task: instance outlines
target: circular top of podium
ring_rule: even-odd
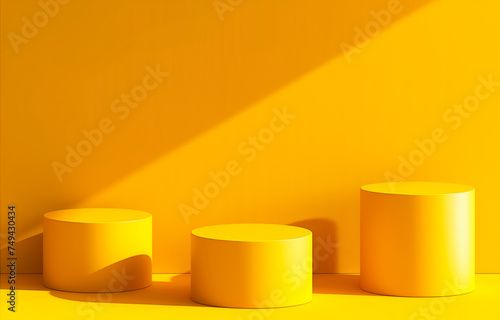
[[[303,228],[294,226],[274,224],[224,224],[220,225],[216,225],[203,227],[192,230],[192,235],[202,238],[225,241],[254,242],[284,241],[302,238],[313,235],[310,230]]]
[[[361,190],[369,192],[386,194],[405,195],[440,195],[461,193],[473,191],[473,187],[465,185],[452,183],[432,182],[388,182],[386,183],[381,183],[369,184],[361,187]]]
[[[49,212],[44,215],[44,218],[63,222],[80,223],[124,223],[147,219],[151,217],[149,213],[142,211],[126,209],[110,208],[81,208],[77,209],[68,209]]]

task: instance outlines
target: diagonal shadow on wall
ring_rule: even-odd
[[[141,80],[144,65],[154,65],[159,62],[171,73],[159,89],[152,93],[143,107],[131,111],[130,117],[118,127],[109,140],[61,183],[56,182],[49,164],[52,160],[61,158],[61,154],[39,155],[36,146],[46,138],[33,135],[16,143],[32,146],[32,159],[40,158],[29,165],[32,181],[46,181],[48,186],[45,190],[40,190],[39,184],[32,185],[24,181],[11,187],[8,197],[20,201],[20,195],[31,201],[24,203],[23,230],[40,225],[43,212],[69,207],[184,144],[253,104],[257,101],[294,81],[328,61],[344,54],[340,44],[344,42],[353,45],[358,29],[365,30],[378,21],[373,13],[387,8],[389,0],[323,1],[244,1],[220,20],[210,1],[191,1],[142,1],[139,7],[117,10],[111,6],[105,8],[94,2],[67,10],[81,10],[78,22],[103,26],[102,33],[89,34],[84,28],[68,25],[75,33],[75,37],[51,45],[36,63],[48,63],[66,70],[60,72],[61,76],[90,70],[95,73],[96,89],[104,92],[102,97],[90,92],[89,102],[94,106],[86,111],[68,109],[65,101],[58,101],[55,93],[47,98],[54,103],[46,106],[44,112],[60,115],[43,120],[44,130],[56,130],[57,136],[74,132],[73,144],[80,140],[79,134],[84,128],[61,125],[61,122],[71,123],[73,117],[96,113],[95,109],[108,109],[113,97],[118,97],[123,90],[113,87],[113,74],[134,56],[138,65],[127,65],[134,70],[140,64],[136,82]],[[432,0],[401,1],[402,12],[391,15],[388,27]],[[40,236],[29,239],[30,246],[19,245],[19,251],[27,252],[40,247]],[[41,264],[41,252],[33,252],[25,261],[25,265]],[[42,83],[47,79],[34,71],[30,76]],[[57,150],[63,150],[67,140],[61,140]],[[62,59],[68,53],[73,55],[73,60]],[[22,64],[24,51],[16,58]],[[138,28],[144,31],[142,35],[132,32]],[[74,78],[73,86],[79,86],[78,78]],[[31,270],[20,267],[20,272]],[[209,155],[199,154],[200,159]],[[15,176],[17,172],[13,171],[9,175]],[[61,22],[66,17],[61,13]],[[355,60],[357,53],[350,56]],[[44,41],[41,35],[37,41]]]

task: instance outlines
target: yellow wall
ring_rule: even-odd
[[[315,233],[315,272],[359,272],[359,186],[397,176],[406,180],[430,180],[463,183],[476,187],[476,270],[480,273],[500,272],[499,202],[500,156],[498,149],[500,104],[500,25],[498,1],[407,0],[323,1],[219,0],[193,0],[110,0],[64,1],[48,9],[53,16],[46,19],[37,0],[1,0],[1,171],[2,271],[5,271],[7,205],[17,205],[18,272],[41,272],[41,221],[44,212],[58,209],[82,207],[118,207],[146,210],[154,215],[154,273],[179,273],[189,271],[189,235],[192,228],[219,223],[248,222],[293,224],[310,228]],[[211,172],[216,173],[231,170],[230,182],[218,191],[213,189]],[[194,188],[202,191],[207,184],[214,197],[193,207]],[[66,164],[67,147],[90,153]],[[420,160],[416,138],[430,150]],[[132,93],[140,100],[140,93],[148,95],[143,101],[119,101]],[[59,179],[52,166],[69,165]],[[372,36],[362,41],[359,30],[372,29]],[[276,113],[288,112],[286,120],[276,120]],[[81,131],[93,133],[94,145]],[[371,11],[389,13],[376,19]],[[39,27],[29,28],[34,16]],[[256,134],[266,143],[251,141]],[[404,165],[410,156],[413,166]],[[496,83],[485,85],[489,77]]]

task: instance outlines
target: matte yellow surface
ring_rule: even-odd
[[[396,182],[392,183],[378,183],[366,185],[361,187],[362,190],[374,193],[392,194],[417,196],[422,195],[442,195],[474,191],[473,187],[465,185],[450,183],[418,181],[420,182],[408,182],[400,183]]]
[[[192,231],[192,235],[201,238],[216,240],[230,241],[249,242],[284,241],[289,240],[295,240],[300,238],[311,237],[311,231],[307,229],[298,227],[273,224],[220,224],[222,225],[217,225],[198,228]]]
[[[0,318],[25,320],[42,319],[65,320],[163,319],[252,320],[256,319],[297,320],[311,319],[324,320],[340,319],[347,320],[372,319],[397,320],[423,320],[432,319],[446,320],[469,319],[496,320],[500,311],[499,299],[500,275],[477,274],[477,289],[472,293],[453,297],[439,298],[414,298],[374,295],[359,289],[359,276],[343,274],[314,274],[313,300],[307,304],[286,308],[264,309],[240,309],[211,307],[195,303],[190,298],[189,288],[190,274],[154,274],[152,286],[142,290],[104,295],[60,292],[49,290],[42,285],[41,275],[19,275],[18,308],[15,314],[8,312],[5,298],[7,293],[6,275],[1,275],[0,306]]]
[[[44,215],[43,226],[43,277],[44,285],[50,288],[59,290],[81,292],[115,292],[133,290],[146,287],[151,284],[152,268],[152,219],[151,214],[141,211],[121,209],[93,208],[66,210],[50,212]]]
[[[107,208],[82,208],[78,209],[71,209],[54,211],[46,213],[43,218],[60,222],[79,223],[87,223],[91,224],[108,223],[125,223],[148,219],[151,218],[151,214],[143,211],[123,209]]]
[[[312,233],[308,230],[299,227],[268,224],[227,224],[199,228],[192,231],[191,272],[191,296],[194,301],[213,306],[260,309],[290,306],[307,303],[312,299]]]
[[[471,292],[474,288],[475,258],[475,193],[474,188],[462,185],[426,182],[401,182],[393,185],[373,184],[361,188],[361,287],[367,291],[381,294],[401,296],[446,296]],[[449,284],[453,284],[455,289],[450,291]]]
[[[71,0],[15,54],[7,34],[21,34],[24,16],[29,19],[41,9],[37,0],[1,0],[1,152],[0,221],[5,226],[7,205],[18,204],[18,272],[42,272],[42,214],[62,208],[95,207],[122,207],[148,211],[154,215],[154,271],[158,273],[182,273],[190,271],[190,231],[197,227],[225,223],[266,223],[293,224],[311,229],[315,233],[314,248],[328,242],[335,243],[332,253],[317,263],[316,272],[359,273],[359,186],[384,180],[389,171],[408,181],[429,180],[461,183],[474,186],[478,191],[476,249],[477,272],[500,272],[500,255],[498,183],[500,179],[498,138],[500,134],[500,86],[491,92],[482,87],[480,94],[490,94],[473,113],[463,108],[465,98],[474,95],[481,76],[500,83],[500,44],[498,40],[500,0],[401,0],[403,11],[391,17],[391,22],[352,54],[350,64],[339,46],[343,42],[353,45],[357,30],[376,20],[370,12],[386,9],[390,0],[248,0],[220,1],[233,3],[221,22],[212,0]],[[59,182],[51,164],[55,161],[66,164],[67,147],[74,148],[87,137],[81,131],[99,128],[102,118],[111,119],[115,131],[104,135],[102,142]],[[113,112],[110,105],[144,80],[147,66],[156,67],[170,75],[123,119],[126,111]],[[194,188],[201,190],[213,180],[209,173],[223,171],[230,160],[238,161],[242,171],[200,210],[193,207]],[[400,174],[401,157],[407,160],[411,152],[419,148],[414,141],[429,139],[436,128],[443,128],[445,140],[420,162]],[[254,147],[247,140],[271,124],[274,108],[280,109],[297,116],[287,124],[274,123],[284,130],[275,134],[272,142]],[[186,221],[178,205],[187,204],[195,209]],[[3,237],[0,246],[5,257],[7,237]],[[7,263],[3,257],[0,266],[5,273]]]

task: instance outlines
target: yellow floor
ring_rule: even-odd
[[[455,297],[441,298],[411,298],[382,296],[366,293],[358,288],[359,275],[323,274],[314,275],[314,290],[313,301],[307,304],[294,307],[270,309],[234,309],[203,306],[191,301],[189,297],[189,288],[190,276],[186,274],[154,274],[154,284],[149,288],[132,292],[109,294],[83,294],[62,292],[49,290],[42,285],[40,274],[23,274],[17,276],[17,310],[15,314],[7,310],[7,275],[2,274],[1,285],[0,311],[1,319],[93,319],[218,319],[244,320],[281,319],[405,319],[414,320],[427,319],[431,320],[450,319],[500,319],[500,274],[484,274],[476,275],[476,290],[472,293]]]

